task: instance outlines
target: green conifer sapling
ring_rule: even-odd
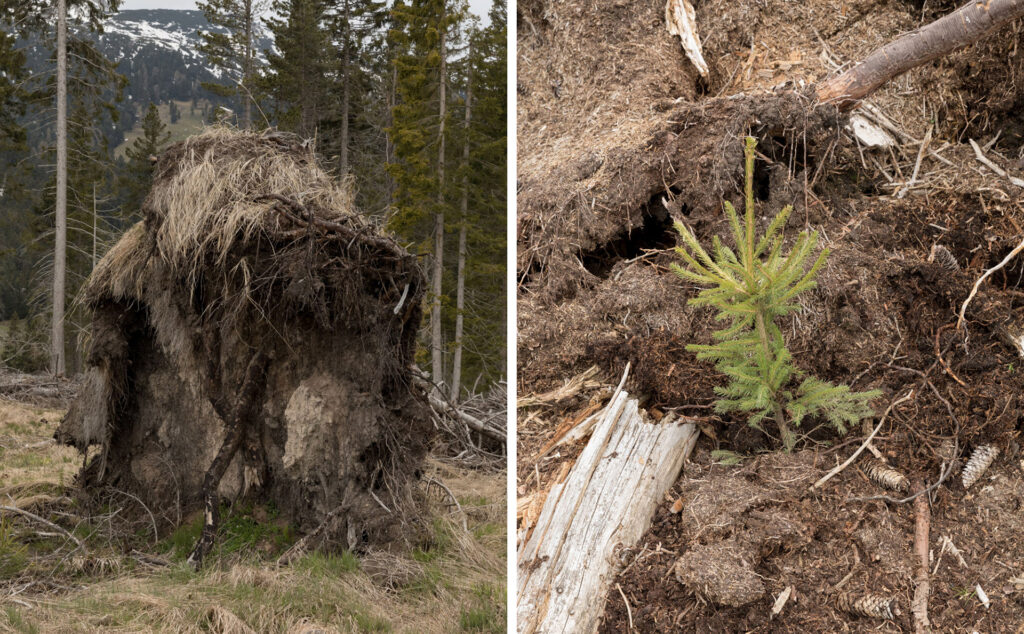
[[[685,244],[675,249],[687,266],[672,265],[678,276],[706,287],[690,303],[694,305],[709,305],[719,310],[716,319],[728,325],[714,334],[715,344],[687,346],[701,359],[713,360],[718,370],[729,376],[729,385],[715,389],[720,398],[716,403],[718,413],[749,412],[748,424],[760,430],[763,419],[774,418],[787,453],[796,443],[793,429],[808,415],[822,415],[842,434],[847,428],[874,413],[867,402],[879,395],[878,391],[855,393],[844,385],[835,385],[805,374],[796,368],[777,322],[782,317],[800,309],[797,299],[799,294],[814,287],[817,273],[827,258],[828,250],[823,249],[808,270],[807,263],[817,244],[817,232],[801,232],[790,249],[784,253],[782,231],[793,207],[787,206],[773,219],[763,235],[756,236],[753,193],[753,176],[755,139],[747,137],[745,147],[745,213],[743,224],[729,201],[724,203],[735,241],[735,251],[714,236],[711,255],[702,247],[691,230],[677,221],[675,226]]]

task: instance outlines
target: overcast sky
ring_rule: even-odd
[[[122,9],[154,9],[158,8],[177,9],[197,9],[194,0],[125,0],[122,5]],[[487,20],[487,15],[491,7],[491,0],[469,0],[470,10],[478,16],[480,16],[485,24]]]

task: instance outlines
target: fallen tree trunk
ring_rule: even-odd
[[[861,99],[866,98],[887,82],[916,67],[939,58],[974,42],[993,31],[1024,15],[1024,0],[972,0],[959,9],[925,26],[908,33],[874,51],[863,60],[845,72],[818,85],[816,91],[819,102],[834,104],[842,110],[853,110]]]
[[[683,419],[665,420],[655,425],[645,421],[635,400],[620,390],[601,415],[590,440],[563,483],[553,485],[531,535],[523,542],[518,555],[519,574],[517,611],[519,632],[592,632],[596,628],[610,584],[619,567],[612,553],[617,544],[627,547],[635,543],[648,527],[654,510],[694,446],[699,432],[694,424]]]

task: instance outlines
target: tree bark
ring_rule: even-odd
[[[996,29],[1024,15],[1024,0],[972,0],[959,9],[925,26],[908,33],[874,51],[866,58],[845,72],[820,84],[816,91],[819,102],[837,105],[842,110],[854,110],[859,101],[869,96],[887,82],[911,69],[944,56],[974,42]]]
[[[344,13],[342,77],[341,132],[339,159],[339,169],[342,176],[349,171],[348,167],[350,100],[349,70],[350,60],[349,42],[351,38],[350,11],[350,0],[344,0]]]
[[[467,90],[465,108],[465,132],[466,136],[463,149],[463,174],[460,228],[459,234],[455,325],[453,367],[452,374],[451,397],[454,402],[458,403],[460,398],[463,344],[466,264],[469,181],[468,177],[470,150],[469,136],[472,116],[472,71],[470,67],[467,80]],[[467,59],[471,58],[471,48],[467,55]]]
[[[445,222],[444,203],[445,163],[446,75],[446,14],[442,8],[439,27],[440,35],[439,106],[438,157],[438,176],[437,209],[435,216],[434,254],[433,263],[431,313],[431,342],[432,380],[438,384],[443,383],[442,317],[441,312]]]
[[[53,299],[51,342],[51,370],[55,376],[63,376],[65,371],[64,321],[65,303],[66,246],[67,219],[66,215],[67,199],[67,9],[66,0],[57,0],[58,25],[57,29],[57,172],[55,222],[55,245],[53,269]]]
[[[252,128],[251,107],[252,98],[250,89],[252,74],[254,17],[253,12],[253,0],[246,0],[244,6],[244,30],[245,44],[242,83],[243,115],[242,129],[248,130]]]

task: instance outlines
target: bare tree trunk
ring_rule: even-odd
[[[465,129],[466,137],[463,150],[463,175],[458,256],[455,329],[454,338],[454,351],[451,392],[451,399],[458,404],[460,397],[463,345],[464,311],[464,294],[465,288],[466,266],[468,198],[469,187],[468,176],[470,149],[469,137],[471,121],[472,97],[472,71],[470,66],[467,81],[467,90],[465,108]],[[467,55],[467,59],[471,58],[472,52],[470,48]]]
[[[391,82],[387,92],[388,105],[388,112],[387,119],[389,128],[394,125],[394,121],[393,114],[396,101],[397,67],[392,61]],[[394,205],[395,181],[389,169],[386,174],[387,182],[387,209],[391,210]],[[386,163],[390,165],[394,162],[394,147],[392,142],[391,133],[385,134],[385,157]]]
[[[244,26],[245,44],[243,74],[242,79],[243,117],[242,128],[248,130],[252,128],[251,105],[251,94],[250,89],[252,74],[254,17],[253,12],[253,0],[246,0],[244,7]]]
[[[65,374],[64,318],[65,304],[66,244],[67,220],[66,216],[67,196],[67,8],[65,0],[57,0],[58,23],[57,28],[57,174],[55,240],[55,247],[53,269],[53,302],[51,342],[51,371],[59,377]]]
[[[816,91],[819,102],[835,104],[843,110],[855,109],[858,101],[867,97],[887,82],[911,69],[944,56],[977,40],[996,29],[1024,15],[1024,0],[973,0],[959,9],[921,28],[910,32],[874,51],[865,59],[844,73],[820,84]]]
[[[340,154],[339,159],[339,166],[341,174],[346,174],[349,170],[348,164],[349,138],[350,96],[349,74],[350,58],[349,42],[351,38],[350,11],[350,0],[345,0],[344,7],[344,15],[345,25],[343,31],[344,35],[342,69],[342,93]]]
[[[97,205],[96,184],[94,181],[93,186],[93,221],[92,244],[92,259],[90,271],[95,270],[97,262],[97,232],[98,218]]]
[[[438,207],[435,218],[434,252],[432,285],[431,336],[432,378],[438,384],[443,382],[444,371],[443,364],[441,302],[442,291],[445,217],[444,210],[445,152],[446,88],[446,15],[443,8],[440,23],[439,119],[438,148],[438,180],[437,203]]]

